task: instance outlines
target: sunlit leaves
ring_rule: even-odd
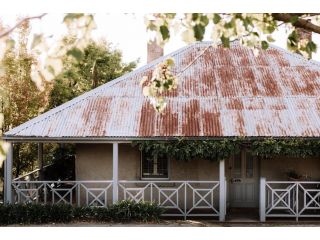
[[[287,48],[290,49],[290,50],[301,54],[307,58],[310,58],[312,53],[315,53],[317,50],[317,46],[312,40],[300,38],[298,31],[294,30],[288,35],[287,42]]]
[[[43,41],[44,41],[43,36],[43,34],[34,34],[33,39],[31,46],[31,49],[33,49],[37,46]]]
[[[1,141],[0,142],[0,167],[2,166],[3,162],[5,159],[7,151],[8,151],[9,145],[8,143]]]
[[[214,24],[218,24],[219,23],[221,19],[220,15],[215,13],[213,16],[213,22]]]
[[[261,47],[264,51],[265,50],[269,47],[269,43],[266,41],[261,41]]]
[[[143,77],[140,83],[143,87],[143,95],[149,98],[150,101],[154,108],[158,112],[162,112],[166,106],[166,102],[163,95],[165,92],[170,91],[177,88],[178,82],[178,78],[172,73],[172,69],[174,65],[174,59],[169,58],[164,61],[156,66],[155,70],[153,72],[151,79],[146,76]]]
[[[10,38],[8,40],[7,38],[5,42],[6,44],[6,49],[9,49],[14,47],[15,45],[15,40],[14,40]]]
[[[194,33],[194,37],[198,40],[201,40],[199,41],[203,40],[204,35],[205,31],[205,26],[201,24],[196,24],[193,28]]]
[[[175,18],[172,16],[169,17],[165,14],[153,14],[154,20],[147,22],[147,26],[150,31],[158,32],[164,41],[159,43],[163,45],[170,37],[170,31],[174,26],[175,32],[180,32],[176,29],[180,26],[181,35],[183,40],[188,43],[195,41],[202,41],[209,26],[210,26],[212,40],[216,44],[220,41],[224,47],[230,47],[230,42],[239,39],[240,43],[254,50],[260,47],[265,48],[272,39],[264,37],[264,34],[271,34],[277,29],[277,24],[270,14],[224,14],[186,13],[183,17],[181,16]],[[166,27],[160,30],[159,29],[165,24]]]
[[[163,40],[166,40],[170,38],[170,35],[168,27],[164,25],[160,26],[160,32],[162,36]]]
[[[221,37],[221,41],[224,47],[225,47],[229,48],[230,46],[230,39],[226,37],[223,35]]]
[[[67,23],[71,22],[75,19],[78,19],[84,16],[84,14],[82,13],[68,13],[68,15],[67,13],[63,19],[63,22]]]
[[[91,33],[96,27],[94,20],[93,14],[73,13],[69,13],[63,18],[63,22],[66,26],[68,30],[68,35],[73,36],[72,41],[66,41],[64,37],[55,41],[54,44],[48,44],[48,40],[53,36],[44,36],[42,33],[38,34],[34,34],[33,39],[31,44],[31,48],[33,52],[38,59],[41,59],[41,62],[33,65],[31,75],[34,81],[40,86],[42,81],[50,81],[57,75],[61,72],[62,68],[62,59],[65,55],[72,57],[76,61],[80,61],[83,57],[83,50],[91,39]]]

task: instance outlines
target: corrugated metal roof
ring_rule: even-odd
[[[6,133],[5,137],[85,138],[92,137],[104,138],[113,137],[119,138],[154,137],[219,137],[234,136],[263,137],[267,136],[282,137],[320,137],[320,63],[313,61],[309,61],[300,56],[274,46],[265,51],[260,51],[259,56],[255,57],[252,51],[234,42],[230,49],[208,47],[211,42],[202,42],[190,45],[155,61],[143,67],[80,96],[17,127]],[[175,58],[176,64],[174,71],[178,73],[182,71],[178,88],[167,96],[168,105],[162,114],[158,114],[142,94],[142,89],[139,83],[143,75],[150,75],[155,66],[169,56]],[[208,48],[201,56],[197,58],[206,48]],[[189,68],[185,68],[193,61]]]

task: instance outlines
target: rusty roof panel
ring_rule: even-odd
[[[293,137],[320,137],[320,63],[313,61],[309,61],[300,56],[274,46],[256,56],[248,49],[234,42],[229,50],[221,47],[212,47],[210,42],[200,42],[183,48],[130,73],[82,95],[7,132],[4,137],[75,138],[102,137],[106,138],[173,137],[218,137],[241,136],[254,137],[258,136]],[[146,75],[150,77],[155,66],[169,56],[174,58],[176,63],[174,71],[180,74],[178,89],[167,94],[167,107],[162,114],[157,114],[148,101],[142,94],[142,89],[139,83],[142,76]]]

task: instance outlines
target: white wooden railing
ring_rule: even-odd
[[[109,195],[112,195],[111,185],[112,187],[112,181],[12,181],[13,190],[14,202],[19,203],[41,203],[54,204],[61,203],[74,204],[79,206],[83,205],[92,206],[107,206],[109,202],[107,201],[110,199]]]
[[[260,212],[260,219],[263,221],[267,217],[293,217],[298,221],[299,218],[315,218],[320,217],[320,182],[310,181],[266,181],[262,179],[262,183],[259,187],[266,191],[260,191],[260,200],[262,200],[262,212]]]
[[[219,216],[219,181],[130,181],[120,180],[118,183],[118,200],[129,199],[137,202],[142,201],[154,202],[166,209],[164,216],[181,216],[185,218],[189,216],[208,216],[212,217]],[[13,190],[14,202],[19,203],[25,203],[29,202],[36,203],[45,203],[50,204],[65,203],[80,206],[106,206],[112,203],[113,182],[111,181],[29,181],[13,180],[12,184]]]
[[[119,199],[130,199],[137,202],[144,201],[154,202],[166,209],[164,216],[182,216],[185,218],[189,216],[219,216],[219,181],[119,181]]]

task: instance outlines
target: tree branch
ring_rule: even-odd
[[[1,33],[0,34],[0,38],[2,38],[8,35],[18,27],[25,22],[33,19],[40,19],[46,15],[47,15],[47,13],[43,13],[43,14],[35,16],[28,17],[24,18],[14,25],[14,26],[7,30]]]
[[[272,16],[275,20],[280,21],[287,23],[291,22],[293,16],[299,16],[298,20],[292,24],[295,27],[303,28],[303,29],[316,33],[320,34],[320,26],[318,26],[312,23],[311,22],[309,19],[305,19],[300,16],[302,16],[301,14],[297,14],[279,13],[273,13]],[[320,14],[313,14],[309,15],[311,16],[320,15]],[[302,14],[304,15],[306,14]]]

